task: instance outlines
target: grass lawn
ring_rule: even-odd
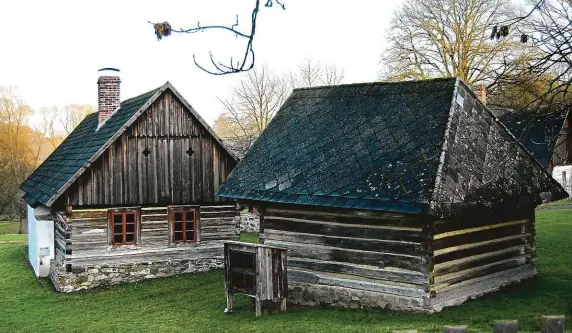
[[[442,332],[443,325],[468,324],[470,332],[492,332],[492,321],[499,319],[518,319],[521,332],[539,332],[540,316],[544,314],[562,314],[572,317],[572,210],[537,211],[538,277],[481,299],[471,301],[459,307],[448,309],[436,315],[407,314],[378,309],[368,310],[314,308],[300,308],[256,318],[249,299],[236,297],[234,314],[224,314],[225,302],[222,272],[213,272],[149,281],[102,290],[65,294],[56,294],[48,280],[36,280],[26,261],[23,238],[4,239],[18,242],[7,242],[0,244],[0,332],[276,332],[390,332],[394,330],[416,329],[422,332]],[[256,235],[248,235],[247,239],[255,241]]]
[[[19,223],[16,221],[0,221],[0,235],[7,234],[16,234],[18,231]]]
[[[27,235],[25,234],[0,234],[0,244],[11,243],[16,243],[25,244]],[[0,250],[1,252],[1,247]]]

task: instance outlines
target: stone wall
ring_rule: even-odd
[[[306,284],[295,284],[289,283],[288,303],[304,306],[327,306],[347,308],[386,308],[396,310],[402,310],[427,313],[434,312],[424,306],[427,301],[422,299],[369,291],[322,285]]]
[[[240,215],[240,231],[243,232],[259,232],[260,230],[260,219],[258,215],[255,215],[251,213],[245,213]]]
[[[60,266],[53,262],[50,268],[50,277],[56,290],[60,292],[70,292],[125,283],[137,282],[141,280],[172,276],[181,274],[223,269],[224,265],[223,258],[165,261],[131,264],[105,265],[72,266],[71,272],[66,272],[66,266]]]

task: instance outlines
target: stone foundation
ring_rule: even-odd
[[[179,260],[130,264],[104,265],[72,266],[71,272],[66,272],[66,268],[58,265],[52,261],[50,272],[50,277],[56,290],[60,292],[72,292],[99,287],[103,287],[120,284],[136,282],[141,280],[172,276],[182,274],[224,269],[223,258],[212,258],[210,259]]]
[[[414,298],[374,292],[353,289],[310,284],[289,284],[288,303],[304,306],[318,306],[323,305],[328,306],[348,308],[386,308],[396,310],[402,310],[427,313],[432,312],[423,306],[427,301],[420,298]]]
[[[239,222],[241,232],[259,232],[260,230],[260,219],[258,215],[255,215],[251,213],[240,214],[240,224]]]

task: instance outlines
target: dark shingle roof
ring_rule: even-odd
[[[34,207],[40,204],[45,204],[85,165],[108,140],[122,128],[127,122],[160,88],[148,92],[122,102],[120,107],[97,131],[98,121],[97,113],[89,114],[78,126],[56,149],[27,179],[19,188],[25,192],[24,198],[27,203]]]
[[[432,195],[455,85],[456,79],[435,80],[412,82],[358,84],[295,90],[263,133],[219,190],[219,195],[232,198],[338,207],[401,211],[415,213],[427,212]]]
[[[517,110],[490,105],[489,108],[495,115],[508,129],[529,151],[543,167],[547,168],[552,157],[553,148],[556,140],[562,128],[565,118],[565,113],[553,113],[537,110]]]
[[[479,102],[468,86],[458,79],[439,79],[434,80],[388,83],[374,83],[321,87],[295,90],[259,138],[220,188],[218,194],[223,197],[256,201],[357,209],[380,210],[448,216],[484,209],[492,213],[535,206],[540,200],[539,192],[550,191],[555,197],[564,198],[567,193],[503,126],[495,121],[489,110]]]

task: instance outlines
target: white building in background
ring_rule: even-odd
[[[562,186],[569,194],[569,201],[572,197],[572,165],[562,165],[558,166],[554,166],[552,174],[553,178],[559,182]]]

